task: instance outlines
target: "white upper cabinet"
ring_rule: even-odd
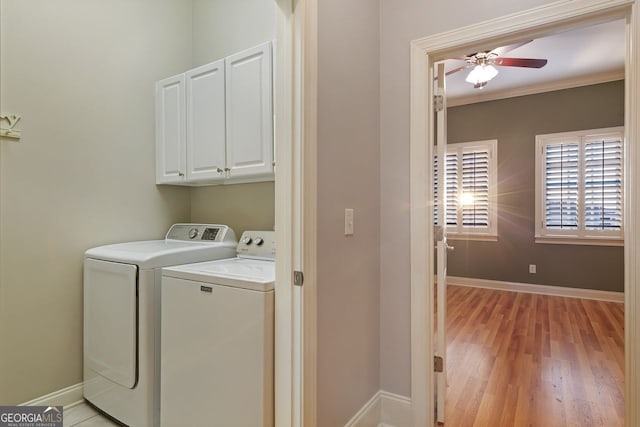
[[[273,173],[273,140],[271,43],[266,43],[233,55],[226,58],[226,107],[227,149],[226,166],[230,170],[229,177],[233,179],[257,176],[264,176]]]
[[[157,156],[156,183],[161,184],[198,185],[272,180],[274,176],[274,166],[272,94],[272,63],[271,42],[258,46],[156,83],[156,121]]]
[[[185,76],[182,74],[156,82],[156,183],[183,183],[185,179],[186,162],[185,89]]]
[[[225,113],[225,60],[220,60],[213,63],[202,66],[185,73],[186,79],[187,155],[187,181],[191,182],[224,180],[225,174]]]

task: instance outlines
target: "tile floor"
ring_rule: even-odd
[[[120,426],[119,424],[106,417],[101,414],[87,403],[82,402],[69,408],[65,408],[63,414],[64,414],[63,423],[64,427],[103,427]]]

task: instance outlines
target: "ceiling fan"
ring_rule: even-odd
[[[531,42],[532,40],[527,41],[497,48],[489,51],[483,51],[474,53],[461,58],[455,59],[466,61],[465,65],[454,69],[444,74],[447,76],[472,67],[473,68],[465,80],[474,85],[474,88],[479,89],[483,88],[492,79],[498,74],[497,66],[535,68],[542,68],[549,62],[545,59],[511,58],[502,57],[504,54]]]

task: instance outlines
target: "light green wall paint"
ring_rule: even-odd
[[[274,40],[276,36],[275,24],[276,12],[276,0],[193,0],[193,66],[199,66],[270,40]],[[192,222],[214,222],[230,225],[239,237],[245,229],[274,229],[274,208],[275,192],[273,183],[262,183],[238,184],[222,186],[199,187],[191,190]]]
[[[0,404],[6,405],[24,402],[82,381],[82,276],[83,254],[86,249],[112,242],[161,238],[172,223],[190,220],[189,189],[155,185],[154,80],[189,69],[191,61],[191,4],[182,0],[81,0],[1,0],[1,59],[0,103],[3,111],[22,115],[23,138],[18,142],[1,141],[0,245]]]
[[[199,66],[222,58],[265,42],[276,39],[276,0],[193,0],[193,66]]]
[[[274,216],[274,182],[263,182],[259,183],[198,187],[191,190],[191,222],[219,223],[229,225],[235,232],[238,239],[244,230],[273,230],[275,221]]]

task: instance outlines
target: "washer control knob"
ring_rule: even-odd
[[[263,238],[259,237],[256,237],[255,240],[255,244],[258,246],[262,245],[264,242]]]
[[[195,239],[198,235],[198,229],[194,228],[192,228],[191,230],[190,228],[188,235],[190,239]]]
[[[252,242],[253,241],[251,237],[250,236],[246,236],[246,237],[242,239],[242,243],[246,245],[250,245]]]

